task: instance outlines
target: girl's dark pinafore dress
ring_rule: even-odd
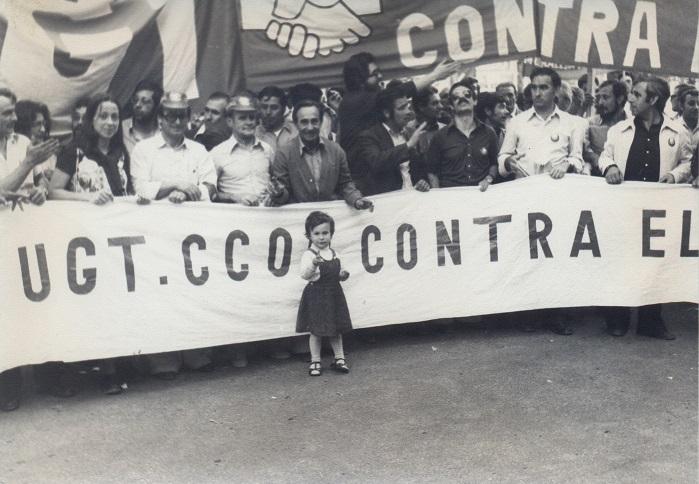
[[[340,261],[336,256],[335,251],[331,249],[333,256],[332,260],[324,260],[319,265],[320,279],[307,284],[303,292],[297,316],[296,332],[309,332],[315,336],[330,337],[350,331],[352,328],[350,316],[346,300],[339,281]],[[314,254],[319,255],[315,250],[309,248]]]

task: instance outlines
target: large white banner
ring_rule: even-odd
[[[355,328],[434,319],[550,307],[605,305],[633,306],[676,301],[699,302],[699,192],[691,187],[628,182],[611,188],[600,178],[567,176],[562,181],[540,176],[491,187],[485,194],[473,188],[441,189],[427,193],[400,192],[374,197],[375,212],[356,212],[341,202],[293,205],[281,208],[250,208],[233,205],[189,203],[177,207],[165,201],[141,207],[132,200],[121,200],[104,207],[75,202],[50,202],[43,206],[0,212],[3,240],[1,252],[0,370],[20,365],[55,360],[71,361],[210,346],[294,335],[297,306],[305,283],[299,276],[299,259],[306,246],[303,221],[312,210],[324,210],[336,219],[336,233],[331,245],[340,253],[352,276],[343,284]]]

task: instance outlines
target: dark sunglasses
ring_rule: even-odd
[[[190,117],[190,109],[179,109],[177,110],[168,110],[163,112],[162,116],[167,122],[172,123],[179,121],[188,121]]]

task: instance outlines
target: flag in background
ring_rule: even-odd
[[[79,97],[107,90],[125,104],[139,80],[150,79],[162,83],[165,89],[186,92],[191,99],[216,90],[235,91],[243,85],[243,72],[238,39],[238,17],[235,3],[224,0],[91,0],[36,0],[31,2],[8,0],[0,5],[3,22],[0,28],[0,84],[11,88],[20,99],[31,99],[44,102],[48,105],[54,119],[54,134],[69,132],[71,107]]]

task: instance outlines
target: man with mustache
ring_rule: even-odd
[[[627,100],[627,88],[624,82],[617,80],[607,80],[599,86],[595,99],[595,109],[597,114],[590,119],[586,141],[583,152],[583,159],[590,167],[592,175],[601,176],[598,166],[598,160],[603,150],[609,128],[617,123],[626,119],[625,107]]]
[[[155,135],[158,131],[157,111],[163,92],[162,88],[154,82],[149,80],[142,80],[136,87],[130,101],[132,117],[125,119],[122,123],[122,128],[124,144],[129,154],[132,155],[134,147],[139,141],[147,139]]]
[[[498,168],[497,162],[498,144],[497,136],[493,130],[475,117],[475,110],[477,103],[477,94],[472,83],[463,81],[455,83],[451,88],[449,95],[454,115],[453,123],[438,132],[433,139],[426,157],[428,161],[428,177],[432,188],[462,186],[479,186],[481,191],[485,191],[497,176]]]

